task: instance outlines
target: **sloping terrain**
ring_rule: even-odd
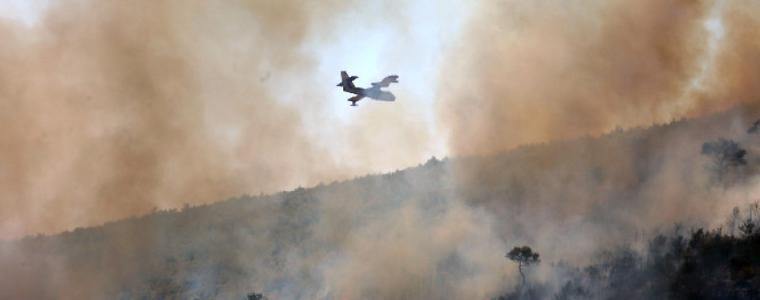
[[[537,280],[552,278],[551,262],[562,262],[580,266],[590,263],[599,251],[625,245],[645,244],[654,233],[675,223],[714,227],[721,224],[733,207],[758,199],[753,175],[760,159],[760,136],[746,131],[759,115],[756,108],[744,107],[705,117],[646,128],[615,131],[604,136],[525,146],[501,154],[429,161],[414,168],[266,196],[245,196],[209,205],[165,211],[50,236],[33,237],[0,243],[0,267],[7,275],[0,283],[0,299],[62,298],[67,299],[125,298],[134,299],[243,299],[249,292],[262,292],[270,299],[490,298],[503,294],[518,283],[515,267],[503,255],[512,246],[527,244],[540,253],[544,263],[534,270]],[[722,138],[734,141],[746,151],[746,163],[717,170],[715,158],[702,153],[703,144]]]

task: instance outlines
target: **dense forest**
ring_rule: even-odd
[[[203,206],[188,206],[48,236],[33,236],[0,243],[0,269],[13,276],[0,281],[0,299],[250,299],[406,299],[496,298],[519,299],[756,299],[760,288],[760,240],[755,177],[760,160],[760,136],[750,128],[759,115],[753,108],[738,108],[723,113],[644,128],[618,130],[603,136],[524,146],[502,153],[480,156],[433,159],[417,166],[386,174],[377,174],[269,195],[243,196]],[[523,283],[518,265],[506,257],[509,249],[527,244],[541,257],[519,268],[527,275]]]

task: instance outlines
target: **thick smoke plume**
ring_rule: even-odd
[[[693,226],[721,223],[732,207],[758,198],[749,185],[728,192],[711,187],[699,149],[702,142],[723,137],[737,139],[743,144],[755,145],[755,138],[744,134],[747,127],[757,115],[758,96],[757,31],[759,7],[751,3],[723,1],[483,1],[462,35],[460,45],[451,53],[440,79],[438,116],[440,125],[448,130],[450,151],[458,155],[495,153],[527,144],[581,138],[581,140],[518,148],[505,157],[495,156],[457,165],[455,174],[462,197],[484,206],[502,222],[500,236],[509,245],[529,244],[541,250],[547,261],[567,261],[581,265],[600,250],[623,244],[641,245],[644,234],[682,221]],[[747,105],[710,120],[652,128],[650,133],[615,131],[619,128],[645,127],[726,110],[737,105]],[[608,132],[615,133],[601,141],[584,138]]]
[[[346,151],[335,151],[313,127],[327,112],[318,108],[327,101],[321,81],[316,82],[310,77],[317,65],[317,57],[303,46],[309,40],[329,41],[339,31],[331,24],[360,5],[351,2],[323,1],[318,4],[307,1],[145,1],[113,2],[73,1],[54,1],[33,27],[11,22],[0,22],[0,125],[3,129],[0,141],[0,236],[7,238],[27,234],[56,232],[170,207],[214,201],[241,194],[271,192],[369,172],[385,160],[383,155],[368,155],[373,163],[344,162],[345,157],[362,157],[361,152],[392,140],[399,152],[410,148],[415,155],[395,153],[389,157],[395,161],[418,161],[419,143],[427,139],[425,130],[412,130],[413,134],[388,132],[369,141],[346,129],[333,129],[327,134],[348,136]],[[290,95],[298,85],[306,86],[304,94]],[[379,126],[357,121],[359,128],[375,129]],[[385,114],[385,122],[394,118]]]
[[[523,147],[505,154],[435,161],[416,169],[305,190],[162,213],[61,235],[0,244],[0,265],[18,278],[0,283],[0,294],[12,298],[98,298],[108,296],[159,298],[236,298],[250,291],[263,291],[272,299],[359,298],[490,298],[514,286],[516,274],[502,254],[514,245],[532,245],[546,262],[584,263],[599,249],[641,242],[640,235],[679,222],[715,224],[732,206],[759,197],[754,178],[725,190],[712,185],[699,150],[703,142],[720,138],[734,139],[750,150],[749,165],[759,163],[760,144],[745,129],[757,116],[755,78],[759,78],[757,16],[760,8],[743,2],[661,1],[538,1],[482,1],[441,73],[438,107],[439,126],[449,130],[450,152],[454,155],[492,153],[524,144],[600,134],[616,127],[647,126],[684,117],[698,117],[745,101],[751,104],[710,118],[617,132],[600,139],[583,139]],[[317,139],[306,119],[289,101],[276,101],[275,93],[293,82],[266,83],[316,68],[316,61],[301,44],[347,7],[345,3],[241,1],[222,4],[202,1],[105,3],[90,1],[59,1],[36,28],[0,25],[0,36],[9,42],[0,49],[0,101],[4,135],[0,136],[0,186],[5,192],[0,213],[0,235],[56,230],[75,224],[90,224],[165,207],[214,200],[252,190],[265,191],[341,176],[361,167],[345,167]],[[408,135],[349,136],[354,153],[346,160],[359,161],[374,148],[392,145],[392,159],[405,159],[404,149],[416,149],[428,136],[424,130],[412,129]],[[388,108],[357,128],[371,129],[388,122],[398,111]],[[298,103],[303,110],[320,111],[319,101]],[[529,279],[551,278],[538,266]],[[320,38],[331,39],[329,29]]]
[[[725,109],[737,103],[756,100],[758,64],[753,62],[757,56],[757,6],[748,2],[672,0],[618,1],[541,1],[484,1],[464,32],[459,47],[450,53],[449,68],[441,76],[439,115],[441,124],[450,130],[450,145],[454,153],[485,153],[512,148],[522,144],[599,134],[619,127],[626,128],[670,121]]]

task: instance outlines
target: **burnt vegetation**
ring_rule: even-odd
[[[499,299],[686,299],[758,299],[760,295],[760,231],[752,229],[759,225],[756,216],[742,220],[742,231],[736,235],[729,234],[721,228],[711,229],[695,229],[685,232],[679,224],[670,233],[659,234],[649,240],[644,250],[635,250],[628,246],[597,254],[596,262],[584,267],[574,267],[561,262],[553,265],[551,269],[555,276],[553,284],[537,283],[528,286],[526,291],[512,291]],[[749,216],[757,210],[757,204],[752,204],[743,209],[735,208]]]
[[[747,151],[741,147],[736,141],[721,138],[715,141],[705,143],[702,147],[702,154],[709,156],[712,160],[711,165],[708,167],[713,177],[716,181],[727,185],[744,177],[741,173],[744,170],[741,168],[747,165],[746,155]]]
[[[730,133],[729,124],[738,118],[737,111],[647,128],[617,131],[606,136],[527,146],[487,157],[435,158],[412,168],[264,196],[245,196],[213,204],[166,210],[90,228],[80,228],[60,234],[0,242],[0,268],[14,274],[13,280],[0,281],[0,299],[95,298],[138,299],[292,299],[339,298],[325,287],[324,275],[317,272],[336,260],[336,252],[357,236],[356,229],[389,216],[403,215],[409,205],[424,213],[418,229],[426,237],[449,208],[446,204],[456,199],[493,217],[494,236],[509,246],[495,252],[493,263],[511,269],[515,276],[487,297],[506,299],[756,299],[760,292],[760,211],[752,198],[724,215],[713,210],[696,210],[725,200],[709,192],[741,185],[756,174],[758,141],[755,135]],[[365,286],[353,295],[362,298],[450,298],[452,286],[467,286],[475,271],[457,250],[436,248],[444,255],[428,257],[437,272],[409,285],[421,289],[390,293],[374,282],[355,281]],[[669,227],[687,217],[722,220],[720,228],[694,224]],[[391,259],[368,272],[403,274]],[[568,249],[588,252],[584,263],[563,259]],[[369,260],[387,250],[370,247]],[[685,215],[687,205],[698,213]],[[661,217],[660,211],[670,211],[674,214]],[[391,252],[402,245],[387,245]]]

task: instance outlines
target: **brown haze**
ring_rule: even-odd
[[[539,1],[485,1],[463,34],[460,47],[450,54],[450,67],[441,76],[440,123],[450,131],[452,151],[456,153],[482,153],[512,148],[517,145],[602,133],[618,127],[624,128],[662,122],[728,108],[733,104],[753,100],[758,91],[757,79],[757,18],[758,6],[749,2],[673,0],[613,1]],[[725,35],[718,44],[715,62],[709,60],[710,31],[703,26],[712,14],[722,17]],[[691,87],[692,80],[704,77],[697,88]],[[703,76],[702,63],[709,66]]]
[[[595,251],[626,243],[637,244],[637,231],[653,231],[680,221],[714,224],[733,206],[757,197],[756,179],[728,190],[711,187],[700,144],[719,137],[734,138],[751,151],[750,160],[757,165],[760,142],[745,129],[757,116],[757,108],[751,105],[701,119],[616,133],[601,139],[583,139],[517,148],[507,154],[468,158],[336,185],[170,213],[0,247],[0,266],[17,274],[17,280],[0,282],[0,295],[76,298],[96,298],[129,290],[173,289],[177,279],[223,287],[220,298],[239,298],[248,291],[264,291],[271,299],[358,298],[489,298],[513,286],[517,275],[503,254],[510,247],[527,243],[539,251],[546,262],[587,262]],[[72,1],[56,6],[35,33],[3,25],[2,36],[14,42],[0,49],[0,88],[4,130],[0,155],[8,161],[0,174],[2,187],[13,195],[3,198],[3,230],[13,233],[56,229],[84,218],[95,222],[142,212],[157,206],[208,201],[252,189],[267,190],[345,173],[310,133],[300,113],[273,99],[269,89],[234,79],[239,75],[260,79],[259,71],[274,68],[296,73],[316,63],[296,47],[308,31],[341,10],[342,4],[313,6],[305,2],[240,2],[241,10],[226,10],[204,2],[171,2],[167,4],[96,4]],[[614,128],[644,126],[685,117],[698,117],[745,101],[754,104],[760,78],[758,5],[728,1],[720,6],[725,33],[709,67],[703,68],[710,39],[703,22],[714,14],[715,4],[697,1],[538,1],[486,1],[476,10],[440,77],[439,126],[448,129],[451,154],[493,153],[523,144],[599,134]],[[359,135],[349,138],[360,153],[386,145]],[[254,32],[241,48],[223,44],[224,39]],[[370,130],[394,114],[388,109],[363,126]],[[225,124],[245,124],[243,133],[227,135]],[[405,156],[400,149],[418,149],[412,142],[392,149],[394,159]],[[415,129],[403,138],[425,141],[426,132]],[[320,110],[312,101],[306,109]]]
[[[704,169],[706,159],[699,154],[700,143],[720,137],[731,138],[756,150],[756,137],[746,137],[746,127],[757,118],[760,82],[759,5],[747,2],[671,0],[617,1],[483,1],[461,36],[458,47],[452,50],[439,80],[439,123],[449,134],[449,151],[455,155],[495,153],[527,144],[594,136],[617,129],[662,124],[683,118],[697,117],[748,103],[722,116],[686,125],[677,123],[669,128],[653,127],[653,133],[619,132],[603,141],[584,140],[521,148],[511,152],[508,158],[490,158],[454,165],[460,196],[491,211],[501,225],[497,235],[508,245],[530,244],[541,251],[547,261],[587,262],[596,251],[622,244],[640,244],[637,234],[682,222],[719,226],[733,206],[758,199],[755,181],[730,191],[712,189]],[[710,28],[721,23],[723,29]]]
[[[153,209],[215,201],[246,193],[270,192],[368,172],[385,160],[405,161],[421,159],[397,152],[407,150],[419,154],[418,147],[426,138],[425,131],[416,129],[400,134],[385,132],[381,138],[363,139],[357,132],[374,129],[383,123],[359,121],[357,130],[332,130],[347,137],[348,151],[334,151],[307,126],[304,116],[319,120],[324,111],[318,107],[327,100],[323,89],[315,88],[296,96],[299,103],[279,102],[275,93],[287,93],[295,85],[315,85],[303,74],[312,74],[318,59],[302,46],[308,38],[318,34],[320,41],[329,41],[338,31],[330,25],[337,16],[358,6],[349,2],[322,1],[318,4],[307,1],[143,1],[111,2],[55,0],[34,28],[8,22],[0,23],[0,125],[3,129],[0,138],[0,236],[6,237],[39,232],[48,233],[147,212]],[[391,140],[398,144],[388,155],[366,155],[373,163],[344,162],[334,153],[348,153],[350,157],[362,157],[361,152]],[[393,118],[385,113],[385,121]]]
[[[616,236],[622,232],[648,230],[686,220],[716,224],[735,205],[757,198],[758,194],[741,189],[727,194],[710,189],[699,149],[702,142],[723,136],[757,147],[754,140],[743,133],[754,120],[760,100],[760,42],[760,6],[749,2],[672,0],[614,1],[538,1],[483,1],[463,31],[458,44],[450,53],[439,81],[438,124],[448,132],[450,152],[457,155],[495,153],[527,144],[594,136],[620,128],[648,126],[725,110],[740,104],[749,104],[724,115],[722,122],[706,121],[641,136],[636,131],[604,142],[586,141],[554,143],[554,147],[535,146],[514,151],[509,160],[479,159],[455,168],[461,195],[490,209],[504,224],[501,238],[509,243],[523,241],[544,250],[547,257],[575,261],[586,259],[596,250],[630,240]],[[501,197],[480,196],[479,188],[504,185]],[[722,32],[716,34],[709,24],[722,23]]]

